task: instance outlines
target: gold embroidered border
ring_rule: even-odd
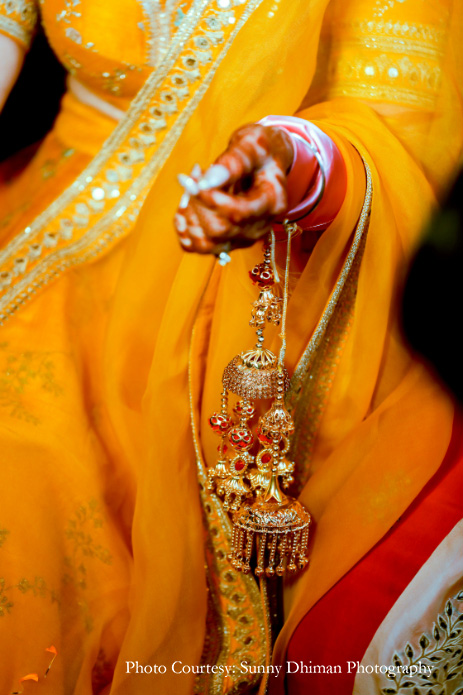
[[[175,6],[179,4],[178,0],[165,0],[162,7],[160,0],[139,0],[146,18],[149,23],[147,30],[148,64],[152,66],[157,66],[160,62],[162,53],[167,49],[170,39],[170,30],[173,13]]]
[[[318,63],[323,68],[318,71],[312,90],[312,101],[348,96],[365,99],[433,109],[441,81],[441,65],[447,35],[448,13],[436,24],[416,24],[404,21],[365,20],[329,24],[329,33],[325,30],[320,43]]]
[[[411,46],[388,54],[379,50],[379,46],[370,45],[368,51],[361,50],[361,44],[353,42],[343,46],[343,50],[330,56],[328,72],[329,76],[325,83],[330,98],[338,96],[350,96],[417,106],[433,107],[441,82],[441,70],[439,62],[411,50]]]
[[[424,24],[416,24],[405,22],[369,21],[365,20],[344,24],[336,28],[337,32],[341,31],[349,37],[345,43],[355,46],[363,46],[367,48],[389,52],[395,52],[407,55],[416,54],[422,57],[430,57],[436,59],[443,55],[443,46],[446,33],[444,27],[436,27]]]
[[[427,94],[414,90],[400,89],[396,87],[383,85],[378,86],[373,84],[352,81],[348,82],[346,81],[343,86],[335,86],[330,88],[329,93],[330,99],[345,96],[376,101],[386,101],[405,105],[427,107],[432,109],[435,103],[436,94]]]
[[[149,78],[134,101],[129,112],[105,144],[101,152],[66,191],[0,253],[0,323],[9,317],[35,292],[69,267],[86,262],[100,255],[131,229],[153,181],[174,147],[187,123],[206,91],[235,37],[262,0],[230,0],[230,9],[223,11],[218,3],[210,0],[196,0],[173,37],[166,59]]]
[[[159,39],[158,24],[156,14],[159,10],[159,2],[152,2],[152,0],[139,0],[140,4],[142,7],[144,14],[149,26],[146,27],[146,32],[147,36],[146,40],[148,51],[148,64],[155,67],[158,63],[158,45],[156,45],[156,38]]]
[[[0,15],[0,32],[3,32],[9,36],[17,39],[28,48],[29,48],[31,42],[32,36],[31,32],[27,31],[20,23],[5,16]]]
[[[254,665],[266,664],[270,651],[268,622],[269,614],[265,612],[259,590],[253,576],[243,574],[232,568],[227,557],[231,548],[231,523],[216,494],[207,491],[207,473],[198,434],[197,409],[192,385],[193,349],[195,338],[195,329],[193,329],[190,350],[189,369],[190,415],[197,465],[200,494],[207,534],[206,549],[206,565],[208,585],[210,593],[208,624],[214,626],[213,635],[208,635],[203,653],[204,663],[211,663],[210,659],[220,667],[231,666],[230,675],[226,679],[223,672],[198,677],[195,692],[199,694],[221,695],[225,693],[231,695],[247,691],[258,684],[260,676],[241,673],[240,662],[245,660]]]
[[[268,691],[269,677],[270,670],[269,667],[272,660],[272,656],[271,652],[272,648],[272,620],[270,608],[269,591],[267,580],[264,576],[259,579],[260,585],[260,593],[262,610],[264,617],[264,625],[267,648],[266,652],[265,671],[262,677],[258,693],[258,695],[267,695]]]
[[[359,272],[367,235],[372,199],[372,182],[370,169],[367,162],[363,159],[366,175],[366,193],[351,247],[342,268],[338,279],[322,316],[306,349],[303,354],[293,375],[286,402],[294,417],[295,427],[291,451],[291,458],[296,461],[295,485],[298,492],[309,478],[312,449],[342,349],[348,334],[355,302]]]
[[[408,38],[400,39],[396,37],[381,36],[369,37],[356,37],[346,41],[343,45],[353,50],[364,49],[370,49],[390,53],[394,53],[402,55],[411,55],[423,58],[429,57],[434,60],[440,58],[443,54],[442,44],[428,44]]]

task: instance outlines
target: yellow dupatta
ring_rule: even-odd
[[[343,98],[301,113],[317,123],[342,144],[346,140],[354,144],[372,166],[373,198],[370,223],[358,279],[352,273],[350,302],[341,302],[337,313],[348,313],[344,327],[333,319],[307,368],[312,369],[319,353],[326,359],[316,387],[311,388],[305,408],[309,416],[318,417],[318,435],[310,461],[312,475],[301,496],[318,520],[310,568],[288,591],[290,615],[278,642],[275,657],[280,662],[289,636],[307,609],[387,531],[437,468],[448,446],[452,420],[452,406],[420,366],[412,362],[401,344],[397,326],[396,292],[410,255],[434,200],[434,191],[441,189],[453,165],[439,159],[440,171],[436,171],[438,150],[452,151],[455,165],[461,152],[461,136],[454,124],[462,118],[455,81],[458,67],[453,50],[457,43],[454,34],[449,42],[437,47],[433,57],[443,77],[439,89],[420,94],[418,89],[400,95],[406,106],[392,108],[382,116],[374,112],[368,83],[357,99]],[[353,162],[350,166],[350,188],[343,211],[315,249],[290,301],[289,363],[294,369],[321,318],[338,276],[339,266],[357,220],[359,187],[365,186],[363,177]],[[235,341],[230,335],[231,326],[241,324],[252,295],[242,286],[246,267],[251,267],[254,254],[242,252],[243,260],[234,259],[234,267],[224,271],[219,290],[214,287],[214,310],[208,305],[210,346],[201,345],[192,362],[198,362],[202,351],[204,359],[201,438],[208,462],[213,460],[214,445],[205,424],[220,382],[220,372],[229,357],[246,345],[245,328]],[[420,27],[436,21],[441,33],[447,24],[458,32],[458,8],[434,5],[423,18],[423,6],[413,5],[401,19],[413,19]],[[432,146],[426,135],[439,129],[450,138]],[[174,312],[166,323],[165,341],[174,326]],[[322,413],[311,413],[310,396],[321,406]],[[358,4],[351,21],[368,13]],[[337,32],[340,43],[347,27],[342,25]],[[327,354],[327,344],[334,339],[331,355]],[[369,101],[369,105],[358,102],[360,96]],[[343,145],[348,162],[353,159]],[[142,219],[150,219],[148,207]],[[408,99],[414,106],[407,113]]]
[[[456,54],[461,8],[450,3],[410,3],[393,9],[400,34],[411,24],[410,45],[403,49],[379,17],[373,29],[384,34],[380,50],[389,52],[389,69],[400,63],[402,51],[414,58],[404,63],[401,88],[394,92],[393,71],[360,84],[354,77],[349,86],[343,74],[326,77],[325,102],[300,113],[327,131],[342,148],[349,167],[349,188],[343,210],[316,246],[289,303],[288,364],[296,372],[294,405],[300,428],[313,428],[308,437],[307,461],[302,448],[297,464],[304,486],[300,496],[316,518],[310,569],[288,587],[287,600],[289,615],[276,647],[275,659],[281,663],[290,634],[308,609],[384,535],[437,469],[446,451],[452,426],[452,404],[403,348],[397,323],[397,289],[434,201],[461,155],[461,106],[456,76],[461,73],[461,58]],[[202,409],[198,435],[206,462],[213,463],[216,443],[207,427],[207,416],[217,405],[221,371],[227,360],[249,343],[250,337],[243,325],[253,294],[246,285],[246,271],[259,255],[254,249],[234,254],[233,263],[215,279],[205,298],[196,330],[201,334],[192,358],[194,405]],[[158,337],[161,345],[152,369],[149,392],[162,394],[169,380],[162,368],[175,358],[175,379],[179,379],[186,356],[186,344],[194,319],[176,322],[186,295],[199,288],[191,306],[197,305],[208,260],[185,258]],[[253,106],[234,120],[236,106],[222,85],[219,94],[210,93],[200,107],[210,107],[227,134],[237,125],[271,111],[282,112],[281,100],[287,98],[284,113],[293,113],[292,96],[297,92],[297,71],[282,69],[286,85],[269,68],[268,81],[256,88],[257,75],[249,66],[253,88]],[[340,53],[364,49],[363,69],[371,58],[366,39],[361,33],[351,45],[345,38],[370,18],[370,5],[358,2],[343,11],[340,5],[334,6],[335,27],[327,25],[328,40],[334,33]],[[373,194],[370,221],[355,264],[341,269],[358,218],[366,180],[346,142],[352,143],[371,166]],[[414,87],[414,62],[422,59],[421,51],[427,54],[430,72],[441,76],[434,84],[425,79]],[[155,188],[146,202],[139,224],[140,236],[157,215]],[[233,87],[234,55],[247,54],[244,32],[236,41],[223,68],[229,67],[229,87]],[[159,432],[169,431],[170,411],[161,415],[152,395],[147,402],[150,422],[161,420]],[[246,28],[254,34],[252,56],[262,48],[258,33],[262,16],[256,15]],[[344,288],[331,317],[329,299],[344,271]],[[212,518],[212,540],[219,535],[216,552],[227,552],[226,534],[217,533],[217,518]],[[198,143],[201,133],[195,128],[193,161],[208,162],[218,151],[202,159]],[[170,437],[160,442],[159,461],[167,457],[172,446]],[[240,75],[240,92],[247,97],[246,76]],[[308,383],[311,373],[316,378],[308,390],[296,382]],[[451,160],[438,157],[441,150],[452,153]],[[176,399],[187,385],[184,375]],[[283,3],[279,9],[288,14],[293,10]],[[425,35],[431,35],[432,47],[426,46]],[[373,52],[373,62],[385,57]],[[172,457],[180,456],[187,442]],[[308,58],[301,45],[299,55]],[[232,571],[232,583],[240,581]],[[418,41],[412,41],[418,26]]]
[[[8,340],[16,342],[44,316],[58,346],[67,339],[64,327],[79,281],[104,292],[104,301],[86,327],[77,332],[84,375],[98,385],[103,424],[93,424],[130,498],[114,512],[114,537],[134,509],[128,607],[111,693],[192,692],[195,674],[174,674],[171,663],[196,664],[201,660],[207,614],[209,619],[205,658],[236,668],[232,676],[205,673],[201,684],[215,692],[231,691],[245,677],[238,668],[242,658],[264,659],[265,636],[256,621],[263,618],[254,583],[225,568],[228,524],[214,498],[198,498],[197,475],[204,477],[203,459],[212,464],[216,444],[205,425],[209,413],[216,408],[223,365],[250,342],[244,325],[253,296],[245,274],[259,255],[258,248],[234,253],[233,263],[223,271],[212,270],[212,259],[181,256],[170,223],[180,195],[174,177],[198,161],[204,166],[220,153],[234,128],[272,112],[294,114],[306,94],[315,71],[319,32],[327,2],[236,2],[222,16],[215,3],[196,3],[195,9],[220,20],[222,36],[210,36],[209,56],[193,42],[211,30],[196,14],[190,33],[173,40],[172,65],[164,64],[147,84],[105,149],[78,183],[27,232],[47,241],[46,254],[24,273],[13,271],[30,240],[18,240],[4,253],[2,312],[22,311],[3,328]],[[307,609],[386,532],[438,467],[448,444],[452,419],[452,406],[421,368],[411,362],[398,337],[395,301],[397,285],[426,217],[461,148],[461,115],[456,87],[458,36],[443,34],[432,59],[441,72],[442,81],[421,89],[429,99],[379,114],[368,83],[363,94],[335,93],[346,80],[327,79],[326,102],[302,112],[336,139],[347,160],[350,184],[342,212],[317,245],[291,297],[288,318],[288,367],[296,372],[294,406],[303,427],[317,400],[316,431],[309,433],[310,460],[297,460],[301,477],[312,474],[301,493],[317,522],[309,570],[288,589],[289,616],[274,657],[281,661],[290,634]],[[373,196],[370,220],[352,267],[348,267],[333,315],[325,313],[349,251],[365,191],[365,177],[350,141],[365,158],[372,171]],[[409,0],[396,8],[399,23],[431,24],[442,16],[454,32],[459,32],[461,7],[450,2],[423,3]],[[107,208],[92,204],[92,190],[102,187],[113,164],[131,169],[120,177],[121,197]],[[100,260],[50,286],[31,302],[23,304],[28,288],[44,284],[68,267],[92,260]],[[195,79],[170,102],[164,88],[179,66],[194,73]],[[196,452],[190,427],[190,404],[187,399],[189,348],[194,322],[197,330],[192,353],[192,409],[197,428]],[[166,674],[128,674],[127,661],[167,665]],[[351,3],[354,15],[369,20],[369,3]],[[356,17],[340,22],[336,37],[342,48],[343,34]],[[101,255],[130,230],[131,237],[105,258]],[[303,388],[311,369],[316,376],[312,394]],[[88,694],[88,683],[82,674],[75,692]],[[190,50],[197,61],[187,68],[183,59]],[[149,194],[133,229],[140,203]],[[95,659],[97,638],[87,659]],[[209,580],[209,613],[205,596]],[[79,398],[68,388],[67,399]],[[440,158],[442,149],[453,156]],[[204,544],[208,563],[204,572]]]
[[[195,295],[209,271],[210,259],[184,259],[169,228],[177,200],[175,174],[191,157],[210,158],[212,152],[224,146],[231,125],[270,109],[270,94],[256,102],[257,87],[262,90],[260,71],[249,71],[246,102],[221,101],[230,119],[216,135],[216,144],[201,135],[212,103],[226,96],[217,71],[228,57],[235,93],[245,86],[239,65],[242,46],[256,38],[276,70],[295,63],[297,42],[288,42],[277,58],[275,50],[296,23],[296,8],[284,16],[258,2],[238,2],[227,7],[203,0],[193,3],[164,62],[151,77],[103,149],[75,182],[20,235],[2,249],[0,283],[2,381],[0,385],[6,499],[2,505],[1,548],[3,563],[0,589],[3,605],[0,638],[3,653],[12,652],[1,676],[6,691],[13,691],[24,674],[39,672],[38,689],[89,694],[93,683],[115,692],[151,692],[156,685],[168,692],[191,692],[195,674],[177,675],[169,667],[176,658],[186,664],[201,661],[207,608],[202,525],[187,399],[187,338],[158,372],[167,345],[160,337],[170,322],[169,310],[180,302],[182,327],[188,333],[195,310]],[[233,662],[234,643],[221,638],[228,633],[246,653],[253,640],[259,658],[266,652],[260,628],[230,610],[232,626],[225,625],[211,649],[215,659]],[[153,235],[153,221],[133,230],[140,206],[154,181],[153,198],[162,201]],[[161,417],[168,412],[147,382],[164,375],[171,410],[167,430]],[[129,674],[127,661],[145,664],[167,664],[167,674]],[[319,28],[323,6],[299,4],[300,14]],[[48,645],[55,645],[58,654],[47,681],[40,672]],[[27,526],[18,519],[18,500],[22,519],[34,514],[34,542],[27,552]],[[316,45],[300,69],[304,75],[314,70]],[[185,274],[198,282],[184,305]],[[178,482],[168,503],[164,473]],[[274,17],[274,38],[266,46],[268,12]],[[306,89],[301,78],[290,108],[295,109]],[[167,436],[171,444],[167,458],[176,466],[160,467]],[[263,20],[258,35],[248,23],[257,12]],[[156,403],[156,429],[148,411],[150,402]],[[250,581],[240,597],[257,595]],[[221,689],[224,673],[215,674],[213,687]],[[245,31],[245,43],[235,51],[235,40]],[[131,232],[133,241],[114,246]],[[227,588],[232,604],[238,594]],[[231,688],[240,677],[228,679]],[[182,400],[174,395],[180,387]]]

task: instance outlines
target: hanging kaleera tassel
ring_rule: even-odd
[[[285,406],[284,397],[289,387],[289,376],[284,364],[286,341],[285,333],[291,236],[297,229],[297,225],[285,222],[285,229],[288,235],[284,294],[282,299],[273,293],[276,269],[273,260],[274,237],[264,242],[264,260],[250,271],[251,280],[260,288],[259,296],[253,307],[250,325],[256,328],[257,342],[255,347],[234,357],[224,370],[221,409],[210,417],[210,426],[221,437],[218,462],[209,472],[209,488],[222,497],[224,508],[232,514],[233,531],[230,562],[238,570],[247,573],[255,566],[254,573],[260,577],[283,576],[286,571],[295,572],[308,564],[307,548],[311,518],[306,509],[295,499],[283,493],[279,484],[285,489],[292,483],[295,464],[287,458],[294,427],[293,421]],[[264,347],[264,329],[267,322],[282,326],[281,336],[282,342],[278,357]],[[259,418],[255,432],[259,449],[255,455],[250,453],[255,443],[252,421],[256,411],[254,400],[274,398],[271,408]],[[231,416],[228,406],[229,392],[239,397]]]

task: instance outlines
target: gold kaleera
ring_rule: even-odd
[[[264,261],[254,267],[250,274],[251,280],[260,287],[259,297],[253,306],[250,325],[256,327],[257,343],[255,347],[234,357],[224,370],[221,409],[210,417],[210,426],[221,438],[218,461],[208,474],[210,491],[214,489],[223,500],[223,507],[232,514],[233,536],[229,558],[235,569],[249,573],[255,555],[255,575],[260,576],[284,575],[285,571],[294,572],[305,567],[308,562],[307,549],[311,516],[299,501],[284,494],[280,487],[287,488],[293,480],[294,463],[286,458],[295,424],[285,406],[284,397],[289,387],[289,375],[283,363],[286,345],[285,332],[291,236],[297,229],[297,225],[285,223],[285,229],[288,235],[284,296],[280,298],[274,294],[275,274],[273,269],[271,245],[267,239],[264,245]],[[267,322],[282,326],[282,346],[278,357],[264,347],[264,328]],[[253,400],[274,398],[271,408],[258,420],[256,432],[259,451],[254,455],[250,452],[257,442],[251,424],[256,411]],[[234,417],[229,414],[228,401],[229,391],[240,397],[234,408]]]

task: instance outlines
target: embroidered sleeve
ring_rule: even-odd
[[[36,0],[0,0],[0,32],[14,39],[27,48],[29,48],[38,18],[38,9]]]
[[[408,107],[433,109],[441,80],[442,62],[447,36],[451,2],[435,0],[357,0],[347,3],[342,0],[332,0],[323,27],[318,60],[319,68],[308,103],[346,96],[364,99],[370,102],[396,104]]]

